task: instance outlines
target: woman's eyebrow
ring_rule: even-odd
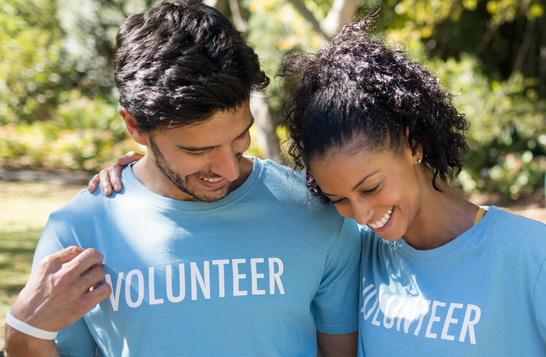
[[[352,191],[356,190],[364,181],[378,172],[380,171],[378,170],[375,171],[367,175],[363,178],[353,187]]]
[[[379,170],[377,170],[367,175],[363,178],[356,184],[352,190],[353,191],[357,189],[365,180],[379,172]],[[323,194],[327,196],[335,196],[342,197],[336,194],[332,194],[322,191],[322,195]]]

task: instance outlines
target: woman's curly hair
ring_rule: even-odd
[[[422,144],[424,156],[423,160],[434,172],[432,183],[435,189],[439,190],[435,183],[436,176],[444,181],[455,178],[461,171],[468,148],[464,132],[469,127],[469,123],[463,114],[459,114],[452,103],[452,95],[441,88],[436,77],[426,70],[423,66],[408,59],[404,50],[400,46],[391,48],[369,32],[374,18],[370,17],[347,26],[334,38],[329,46],[314,54],[297,53],[283,59],[278,75],[292,80],[290,95],[283,108],[283,122],[289,131],[287,147],[297,169],[307,169],[307,187],[313,195],[321,197],[323,202],[330,201],[322,193],[308,168],[309,159],[326,155],[331,148],[348,148],[355,153],[364,148],[374,151],[389,149],[399,153],[408,142],[413,151]]]

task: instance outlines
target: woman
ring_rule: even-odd
[[[451,95],[442,90],[436,78],[420,65],[409,60],[400,48],[391,48],[368,34],[370,19],[345,27],[328,48],[315,55],[294,55],[283,62],[280,73],[297,77],[285,107],[285,123],[290,131],[289,150],[297,169],[307,169],[307,186],[312,194],[320,197],[325,204],[334,204],[341,215],[356,220],[362,227],[361,305],[359,354],[363,356],[545,356],[546,350],[546,228],[543,224],[490,207],[487,211],[456,195],[446,183],[460,172],[468,145],[463,134],[470,124],[451,104]]]
[[[446,183],[461,171],[467,146],[463,133],[470,125],[451,103],[451,95],[441,89],[437,79],[422,66],[409,60],[400,48],[392,48],[368,35],[369,19],[345,28],[332,42],[330,46],[314,55],[296,55],[283,61],[281,74],[297,77],[285,107],[285,123],[290,132],[289,150],[297,169],[307,169],[307,185],[312,194],[334,205],[342,216],[355,219],[362,227],[361,305],[359,353],[365,356],[546,356],[546,227],[540,223],[491,207],[486,211],[455,194]]]

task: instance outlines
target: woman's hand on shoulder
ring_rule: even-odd
[[[91,179],[88,185],[88,191],[93,193],[100,183],[103,192],[107,197],[112,193],[112,189],[118,193],[122,187],[121,176],[121,172],[123,168],[132,162],[140,160],[144,155],[144,154],[131,151],[117,159],[116,162],[109,167],[100,171],[100,172]]]

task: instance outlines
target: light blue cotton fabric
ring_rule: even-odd
[[[363,228],[360,311],[360,355],[369,357],[386,356],[489,356],[502,357],[525,356],[546,356],[546,228],[544,224],[491,207],[486,215],[472,228],[451,242],[437,249],[421,251],[414,249],[402,239],[392,242],[387,242]]]
[[[254,170],[242,186],[222,200],[213,203],[178,201],[159,196],[145,188],[134,176],[130,167],[122,171],[123,191],[110,197],[82,192],[51,216],[38,245],[34,267],[42,257],[71,245],[96,248],[104,254],[105,281],[112,285],[114,293],[73,326],[59,333],[58,344],[62,356],[91,356],[98,344],[100,356],[316,356],[316,331],[333,334],[346,334],[358,329],[358,289],[360,249],[360,235],[356,224],[339,216],[333,207],[325,207],[308,199],[302,175],[269,161],[254,159]]]

